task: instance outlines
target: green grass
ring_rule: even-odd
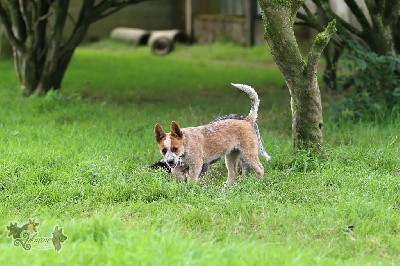
[[[25,99],[20,96],[10,60],[0,62],[0,227],[0,265],[28,264],[33,265],[61,264],[100,265],[131,264],[188,265],[395,265],[400,263],[400,121],[396,117],[384,124],[349,123],[335,124],[326,119],[324,144],[327,156],[325,160],[311,160],[304,153],[293,156],[291,152],[289,96],[280,73],[273,67],[265,47],[246,49],[229,45],[178,47],[175,52],[165,57],[153,57],[147,47],[137,48],[106,42],[78,49],[65,78],[61,94],[52,93],[42,98],[33,97]],[[252,173],[249,177],[239,177],[236,183],[226,190],[221,189],[227,174],[222,160],[214,165],[208,175],[198,184],[176,183],[168,174],[148,169],[148,165],[160,158],[153,135],[153,126],[158,121],[166,128],[173,118],[183,127],[204,124],[220,115],[230,113],[246,114],[249,109],[249,99],[230,86],[230,82],[248,83],[258,90],[261,100],[259,124],[266,149],[274,159],[269,163],[263,161],[266,171],[264,180],[258,181]],[[40,236],[49,236],[55,225],[61,226],[68,238],[59,253],[53,250],[28,252],[14,246],[5,229],[11,221],[22,223],[32,217],[39,221]]]

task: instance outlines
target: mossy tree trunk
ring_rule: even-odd
[[[319,59],[332,34],[336,31],[335,24],[333,20],[324,31],[317,35],[309,52],[307,61],[302,57],[294,34],[293,27],[295,17],[298,10],[305,1],[297,0],[258,0],[262,10],[265,32],[265,38],[269,46],[274,59],[283,75],[291,95],[292,121],[292,129],[293,147],[295,151],[302,150],[308,150],[314,155],[319,155],[323,153],[323,134],[322,129],[323,123],[321,97],[317,77],[317,71]]]

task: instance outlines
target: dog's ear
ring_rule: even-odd
[[[171,122],[171,127],[170,129],[171,135],[175,136],[177,138],[182,138],[183,136],[183,134],[178,124],[174,121]]]
[[[159,142],[166,136],[166,134],[160,124],[157,123],[155,126],[154,130],[155,134],[156,141]]]

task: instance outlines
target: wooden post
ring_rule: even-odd
[[[254,46],[255,42],[255,21],[257,10],[257,0],[247,0],[246,11],[246,32],[247,30],[246,43],[247,47],[251,47]]]
[[[185,19],[186,29],[186,33],[188,40],[188,41],[190,44],[193,40],[193,0],[185,0]]]

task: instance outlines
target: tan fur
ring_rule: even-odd
[[[173,167],[171,172],[179,179],[183,179],[198,180],[202,167],[203,163],[208,163],[215,159],[225,156],[226,166],[228,170],[228,183],[234,182],[236,175],[238,160],[240,155],[245,158],[255,171],[258,178],[262,178],[264,173],[264,169],[259,160],[258,155],[258,140],[251,123],[248,119],[244,120],[229,119],[202,126],[186,128],[181,129],[174,121],[171,124],[171,132],[166,134],[158,123],[155,128],[156,139],[162,154],[167,155],[162,152],[166,148],[165,141],[169,136],[171,145],[167,158],[172,160],[177,157],[182,163]],[[188,169],[188,174],[186,175],[183,170]],[[176,152],[171,151],[172,148],[177,148]]]
[[[208,163],[225,155],[225,160],[228,173],[228,183],[233,183],[236,176],[239,156],[243,157],[255,171],[258,178],[262,178],[264,173],[264,169],[259,160],[258,153],[258,139],[253,126],[257,119],[258,114],[259,99],[255,90],[251,86],[240,84],[231,84],[248,95],[251,102],[251,108],[248,116],[243,120],[232,119],[220,120],[204,126],[185,128],[181,129],[175,121],[171,122],[170,133],[165,133],[161,126],[157,123],[154,129],[155,133],[155,137],[165,161],[171,169],[171,173],[181,180],[191,179],[192,180],[198,180],[204,163]]]

